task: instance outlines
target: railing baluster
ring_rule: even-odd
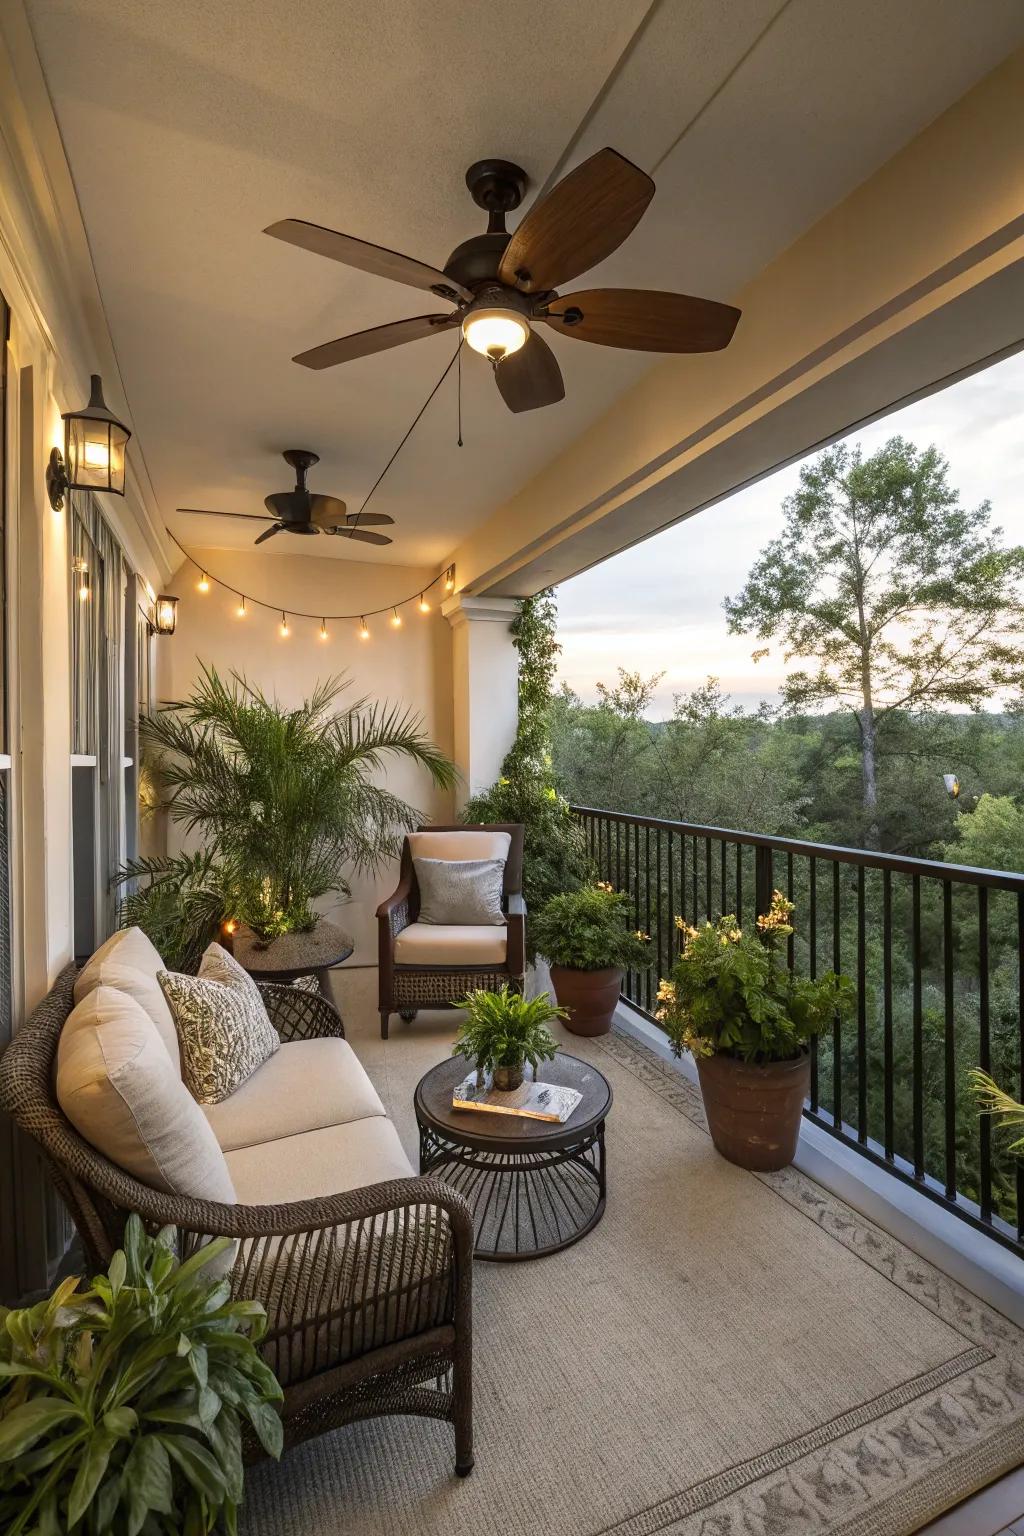
[[[794,901],[794,859],[791,851],[787,856],[787,898],[792,904]],[[795,932],[789,935],[787,939],[787,963],[789,971],[793,971],[795,964]]]
[[[1019,1058],[1018,1077],[1019,1099],[1024,1102],[1024,890],[1017,895],[1017,952],[1018,974],[1018,1044]],[[1018,1243],[1024,1241],[1024,1159],[1018,1157],[1016,1168],[1017,1235]]]
[[[892,904],[891,871],[883,870],[883,1054],[884,1146],[886,1158],[890,1160],[894,1157],[894,1057],[893,1024],[892,927]]]
[[[922,961],[921,928],[921,900],[920,877],[914,876],[912,881],[912,996],[913,1064],[912,1068],[913,1118],[913,1153],[915,1178],[919,1180],[924,1178],[923,1056]]]
[[[644,859],[646,904],[645,911],[645,929],[649,934],[652,930],[652,915],[650,881],[650,824],[645,826],[645,846]],[[647,1011],[650,1012],[652,1000],[651,975],[649,969],[645,975],[644,992]]]
[[[841,1021],[837,1013],[833,1025],[833,1125],[839,1129],[842,1124],[842,1038]],[[833,968],[837,975],[841,972],[841,894],[840,867],[837,861],[833,861]]]
[[[691,867],[692,889],[692,908],[690,920],[691,925],[695,927],[698,925],[698,870],[697,835],[694,834],[692,840],[692,856]]]
[[[659,978],[665,974],[663,940],[664,928],[662,906],[662,834],[660,828],[656,832],[656,910],[655,914],[657,935],[656,939],[657,967]]]
[[[705,837],[704,841],[705,849],[705,916],[708,921],[714,921],[712,887],[712,847],[710,838]]]
[[[979,1067],[990,1074],[992,1068],[991,1053],[989,983],[989,940],[988,889],[983,886],[978,888],[978,955],[979,977]],[[989,1115],[980,1115],[979,1120],[979,1186],[980,1210],[983,1221],[991,1220],[992,1213],[991,1122]]]
[[[817,973],[817,890],[816,886],[817,860],[813,856],[809,860],[809,897],[808,901],[809,933],[809,975],[813,980]],[[810,1108],[812,1113],[816,1115],[819,1109],[819,1041],[817,1036],[813,1036],[810,1045]]]
[[[945,1183],[947,1199],[955,1201],[957,1189],[956,1146],[956,1091],[957,1087],[953,955],[952,906],[952,884],[946,880],[943,884],[943,946],[945,1125]]]
[[[727,882],[727,846],[724,840],[720,843],[720,900],[719,909],[722,915],[728,914],[731,910],[728,899]]]
[[[864,866],[859,866],[857,873],[857,1091],[858,1117],[857,1134],[860,1145],[867,1145],[867,1027],[866,922],[866,876]]]
[[[738,922],[742,929],[744,921],[743,910],[743,869],[742,865],[743,847],[738,841],[736,847],[735,886],[736,896],[736,913]]]

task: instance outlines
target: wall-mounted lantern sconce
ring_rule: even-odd
[[[170,594],[161,594],[156,598],[154,628],[156,634],[165,635],[171,635],[175,632],[178,601],[178,597]]]
[[[64,454],[57,448],[52,449],[46,473],[46,483],[50,504],[56,512],[62,510],[66,493],[73,489],[105,490],[123,496],[125,491],[125,448],[132,432],[109,411],[104,401],[100,375],[92,375],[90,401],[81,411],[62,413],[65,426]]]
[[[955,774],[949,773],[945,773],[943,776],[944,785],[947,793],[951,798],[955,799],[959,797],[961,788],[959,780]]]

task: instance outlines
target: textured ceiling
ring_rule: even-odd
[[[599,279],[727,297],[1024,39],[1024,6],[1009,0],[969,8],[950,0],[661,0],[505,0],[503,5],[315,0],[184,0],[146,7],[133,0],[25,0],[71,164],[132,415],[163,516],[180,539],[197,546],[248,544],[253,530],[240,522],[175,517],[179,504],[256,512],[265,493],[291,484],[280,450],[308,446],[322,455],[311,485],[359,505],[453,351],[453,338],[434,338],[316,375],[291,364],[291,354],[326,339],[430,308],[416,291],[340,267],[262,236],[264,225],[287,216],[313,220],[440,265],[457,243],[484,226],[462,182],[467,163],[486,154],[519,160],[537,189],[607,142],[654,173],[659,193],[628,245],[595,272]],[[482,358],[464,359],[462,450],[456,446],[454,377],[447,381],[372,503],[397,519],[394,545],[382,552],[324,539],[300,546],[302,553],[433,563],[599,415],[650,365],[645,356],[556,340],[568,392],[562,404],[518,418],[504,410]]]

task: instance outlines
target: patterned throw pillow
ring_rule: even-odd
[[[497,926],[505,924],[507,920],[502,908],[504,861],[500,859],[466,860],[445,860],[425,858],[413,858],[420,898],[419,923],[433,925]]]
[[[280,1039],[268,1016],[256,983],[220,945],[212,944],[205,954],[197,977],[162,970],[157,976],[173,1015],[179,1038],[182,1077],[199,1104],[216,1104],[227,1098],[280,1047]]]

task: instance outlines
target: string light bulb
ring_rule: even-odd
[[[290,633],[286,615],[283,610],[281,616],[280,633],[282,637],[287,637]]]
[[[197,590],[202,593],[206,593],[210,590],[210,585],[207,573],[203,571],[197,584]]]
[[[396,606],[393,610],[390,622],[393,628],[397,628],[401,627],[402,619]]]
[[[359,638],[364,641],[370,640],[370,631],[365,618],[363,616],[360,621]]]
[[[320,631],[319,634],[321,640],[325,641],[329,638],[326,623],[326,619],[322,618]]]
[[[426,614],[430,612],[430,604],[426,599],[424,594],[421,593],[418,602],[418,609],[421,614]]]
[[[237,617],[241,619],[245,619],[247,611],[244,594],[240,599],[239,605],[237,611]]]
[[[445,571],[444,585],[446,591],[451,592],[454,590],[455,582],[455,568],[453,564]]]

